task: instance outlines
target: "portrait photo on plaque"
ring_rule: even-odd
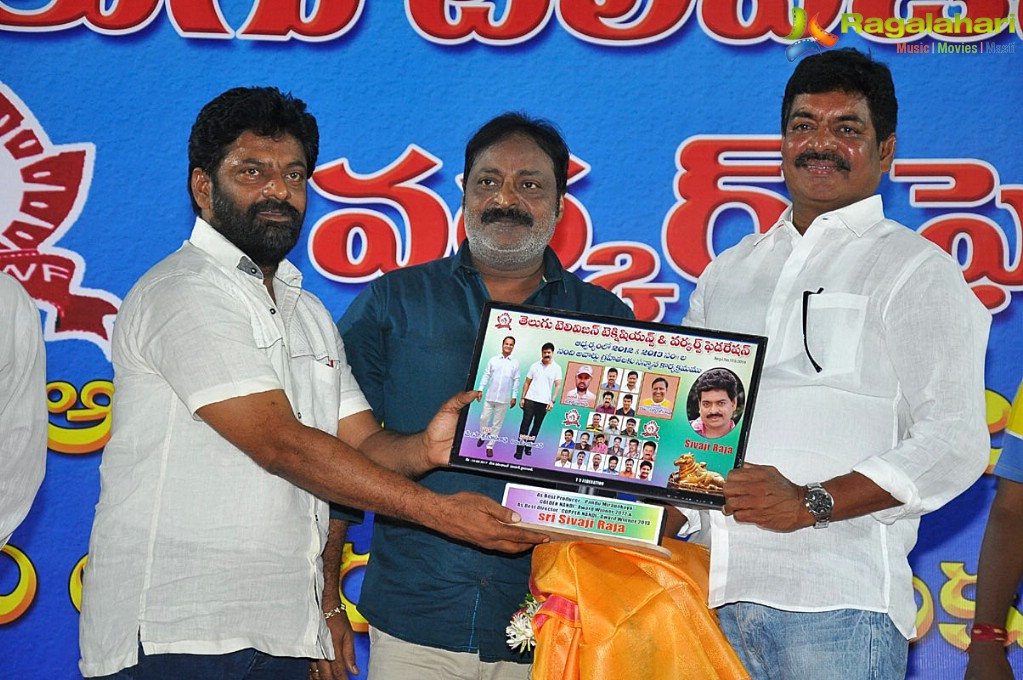
[[[453,467],[513,478],[542,486],[575,485],[699,507],[723,506],[722,487],[728,472],[742,465],[767,341],[764,337],[492,302],[485,306],[465,389],[479,391],[481,396],[462,411],[450,460]]]

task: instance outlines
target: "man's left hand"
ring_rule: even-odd
[[[348,674],[359,675],[359,670],[356,664],[356,658],[354,646],[354,632],[347,617],[347,613],[343,611],[327,620],[327,624],[331,634],[335,658],[332,662],[325,659],[310,662],[310,680],[348,680]]]
[[[432,467],[447,466],[449,461],[456,429],[461,410],[480,395],[479,391],[460,392],[446,401],[433,417],[422,434],[422,440],[427,459]]]
[[[723,491],[726,501],[723,511],[725,515],[731,515],[739,522],[752,523],[766,529],[782,532],[789,532],[814,525],[814,519],[803,503],[804,489],[787,479],[774,467],[747,463],[741,468],[733,470],[727,476]]]

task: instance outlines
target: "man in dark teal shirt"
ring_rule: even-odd
[[[466,145],[463,206],[467,238],[454,256],[395,271],[375,280],[358,296],[338,324],[353,371],[377,418],[395,432],[420,431],[441,403],[463,388],[484,303],[491,300],[631,318],[632,312],[618,297],[567,272],[548,245],[564,209],[569,157],[567,146],[552,125],[517,114],[505,114],[485,124]],[[508,555],[487,552],[384,517],[376,517],[359,607],[371,626],[370,677],[379,680],[406,678],[527,678],[530,658],[507,647],[505,627],[528,591],[530,554]],[[450,470],[435,470],[421,479],[422,484],[437,491],[473,490],[500,500],[506,480]]]

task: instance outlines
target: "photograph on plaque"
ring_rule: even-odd
[[[481,391],[480,398],[462,411],[450,461],[454,467],[520,479],[542,486],[576,485],[700,507],[720,507],[724,502],[721,488],[729,471],[742,465],[766,344],[764,337],[491,302],[484,310],[467,381],[467,390]]]

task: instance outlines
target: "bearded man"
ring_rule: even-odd
[[[301,273],[284,258],[297,242],[305,213],[307,183],[318,155],[318,127],[302,102],[273,88],[235,88],[215,98],[200,111],[189,140],[189,192],[197,218],[189,240],[143,276],[124,299],[111,343],[115,389],[113,432],[100,466],[102,488],[91,537],[80,623],[83,675],[145,680],[158,678],[303,679],[310,676],[309,660],[338,659],[337,667],[319,660],[314,669],[338,676],[355,671],[350,629],[339,598],[336,572],[325,590],[321,556],[328,534],[330,500],[417,522],[484,548],[521,552],[545,537],[502,522],[516,517],[492,500],[476,494],[438,495],[397,474],[420,475],[448,457],[458,410],[472,400],[466,392],[446,403],[424,432],[399,436],[380,428],[354,379],[332,320],[317,298],[301,288]],[[390,471],[373,463],[384,452]]]

